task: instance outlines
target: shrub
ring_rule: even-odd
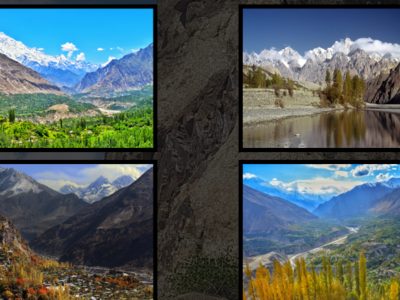
[[[293,93],[293,88],[291,87],[289,87],[288,90],[290,96],[293,97],[294,91]]]
[[[283,96],[286,96],[287,94],[285,90],[283,93]]]
[[[218,255],[215,252],[215,258],[209,257],[199,252],[193,256],[189,256],[179,267],[178,271],[172,275],[170,280],[171,284],[171,288],[170,292],[172,297],[186,293],[195,292],[209,294],[215,296],[220,296],[231,300],[235,300],[239,298],[237,286],[238,278],[238,274],[237,270],[238,266],[238,258],[231,255],[231,249],[228,249]]]

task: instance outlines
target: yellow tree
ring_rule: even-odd
[[[246,268],[244,270],[245,275],[250,279],[252,274],[252,272],[251,268],[250,268],[248,263],[246,261]]]
[[[393,280],[392,284],[391,282],[391,286],[390,299],[393,300],[398,300],[399,290],[399,286],[397,282]]]

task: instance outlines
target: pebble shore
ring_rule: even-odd
[[[243,126],[249,126],[265,122],[275,121],[290,118],[299,117],[318,114],[325,113],[337,110],[343,110],[343,108],[322,108],[309,107],[305,108],[297,108],[269,109],[251,110],[247,110],[243,111]]]

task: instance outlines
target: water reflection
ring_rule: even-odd
[[[243,147],[246,148],[355,148],[396,148],[400,146],[400,114],[377,111],[346,110],[311,116],[302,117],[274,122],[268,122],[264,124],[251,126],[246,126],[243,130]]]

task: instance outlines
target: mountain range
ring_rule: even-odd
[[[80,199],[75,194],[63,195],[39,183],[29,176],[12,168],[8,168],[0,167],[0,213],[8,218],[12,218],[15,224],[24,238],[29,241],[52,227],[63,222],[80,210],[89,204]]]
[[[65,185],[59,189],[60,194],[65,194],[74,193],[80,198],[89,203],[93,203],[101,199],[114,193],[120,189],[129,185],[137,179],[126,175],[121,176],[111,183],[110,183],[108,179],[101,175],[99,178],[86,187],[79,187],[72,185]]]
[[[60,261],[68,261],[76,265],[99,266],[112,268],[119,267],[128,270],[138,270],[152,272],[153,264],[153,167],[130,185],[101,200],[89,205],[64,222],[50,229],[29,243],[30,247],[36,252],[53,256],[60,257]]]
[[[336,41],[330,48],[324,49],[320,47],[308,51],[304,57],[290,47],[277,51],[262,50],[260,54],[252,52],[251,54],[243,53],[243,65],[267,66],[268,65],[278,69],[282,76],[289,77],[293,79],[304,80],[318,84],[320,80],[324,86],[325,82],[326,69],[330,69],[332,75],[335,68],[338,68],[343,75],[348,69],[351,76],[357,75],[363,76],[366,81],[377,76],[382,72],[396,67],[400,60],[389,53],[382,56],[375,52],[368,53],[361,49],[357,48],[357,44],[352,41],[347,37],[342,43]]]
[[[59,86],[68,85],[72,85],[79,81],[88,72],[92,72],[98,69],[100,65],[93,64],[82,61],[74,61],[67,59],[64,55],[56,56],[47,55],[43,51],[25,46],[22,42],[16,40],[8,36],[2,32],[0,32],[0,53],[4,54],[8,57],[37,72],[47,80],[53,84]]]
[[[279,197],[306,209],[310,212],[317,208],[320,204],[324,203],[331,198],[334,194],[317,195],[304,192],[305,193],[300,193],[295,189],[287,190],[289,189],[282,188],[278,185],[275,185],[258,177],[253,177],[251,178],[243,178],[243,183],[248,186],[259,191],[269,195]]]
[[[48,93],[60,95],[64,94],[59,88],[46,80],[35,71],[30,68],[24,66],[16,61],[11,59],[4,54],[0,53],[0,93],[5,94],[20,94],[43,93]]]
[[[243,233],[269,232],[286,228],[289,224],[306,222],[317,219],[319,218],[305,209],[294,204],[284,199],[266,194],[249,187],[243,183]]]
[[[98,69],[94,72],[87,73],[78,83],[69,88],[63,87],[63,91],[70,93],[74,91],[77,93],[87,93],[96,90],[102,90],[102,92],[114,92],[132,90],[138,90],[147,85],[153,85],[153,42],[149,46],[134,53],[126,55],[119,60],[115,59],[104,67]]]
[[[318,206],[319,207],[312,212],[317,216],[329,219],[345,219],[363,210],[370,203],[395,189],[400,187],[400,178],[392,178],[385,182],[369,183],[363,184],[355,187],[349,191],[341,194]]]

